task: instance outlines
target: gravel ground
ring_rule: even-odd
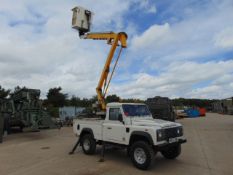
[[[105,162],[99,162],[101,149],[99,147],[95,156],[88,156],[83,154],[80,148],[72,155],[67,155],[71,149],[77,138],[73,135],[72,128],[65,127],[60,130],[43,130],[40,132],[28,133],[20,133],[7,136],[4,140],[3,144],[0,144],[0,175],[39,175],[43,174],[48,175],[115,175],[133,174],[131,175],[143,174],[184,175],[233,175],[233,116],[208,113],[206,117],[177,120],[184,125],[185,135],[188,142],[182,145],[182,154],[175,160],[166,160],[158,153],[155,159],[154,165],[147,171],[142,171],[137,169],[132,165],[130,160],[127,156],[125,151],[106,150]]]

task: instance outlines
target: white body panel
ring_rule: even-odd
[[[83,128],[91,128],[93,132],[94,136],[96,140],[102,140],[103,136],[102,138],[102,127],[104,120],[96,119],[75,119],[73,125],[73,130],[76,135],[80,135],[80,130],[81,132]],[[78,131],[77,127],[78,123],[80,125],[80,129]]]
[[[125,138],[125,124],[124,126],[121,122],[117,121],[109,122],[110,121],[105,121],[103,125],[103,140],[106,141],[122,144],[125,144],[125,140],[122,138]]]

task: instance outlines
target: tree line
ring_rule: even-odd
[[[47,94],[47,98],[44,101],[45,106],[50,106],[50,105],[54,107],[71,106],[90,107],[97,101],[97,96],[94,96],[90,98],[82,98],[73,95],[71,98],[68,98],[68,94],[65,94],[61,92],[63,88],[60,87],[56,88],[50,88]],[[182,106],[197,107],[201,107],[210,108],[212,103],[217,101],[219,100],[201,99],[189,99],[181,98],[177,98],[175,99],[171,99],[172,105],[175,106]],[[127,99],[121,98],[115,94],[111,95],[106,96],[106,103],[113,102],[120,102],[139,103],[143,103],[146,101],[145,100],[130,98]]]
[[[47,109],[50,113],[56,116],[58,115],[58,109],[59,107],[68,106],[89,107],[91,107],[93,103],[97,102],[97,96],[94,96],[90,98],[81,98],[77,96],[74,95],[70,97],[69,98],[68,94],[62,92],[62,88],[60,87],[53,87],[55,88],[50,88],[47,93],[46,97],[47,98],[42,100],[43,107]],[[210,108],[212,103],[218,100],[202,99],[192,99],[178,98],[176,99],[172,99],[172,105],[175,106],[190,106]],[[141,103],[145,102],[144,100],[131,98],[127,99],[120,98],[120,97],[115,94],[106,97],[106,101],[107,103],[112,102],[126,102]],[[6,89],[1,86],[0,87],[0,99],[6,99],[13,92],[9,89]]]

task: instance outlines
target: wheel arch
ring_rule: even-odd
[[[94,135],[93,132],[91,128],[83,128],[80,135],[80,138],[87,134],[91,134],[94,139]]]
[[[133,131],[131,134],[129,142],[129,146],[130,145],[136,141],[142,141],[140,140],[148,142],[150,145],[154,145],[153,140],[150,134],[146,132],[142,131]]]

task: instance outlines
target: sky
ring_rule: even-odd
[[[94,14],[92,24],[92,32],[112,31],[117,32],[125,31],[128,35],[128,47],[123,52],[110,85],[109,94],[116,94],[123,98],[139,98],[143,99],[156,96],[166,96],[170,98],[182,98],[221,99],[233,96],[233,0],[178,0],[174,1],[168,0],[113,0],[109,1],[103,0],[20,0],[0,0],[0,85],[5,88],[13,89],[16,85],[40,89],[44,98],[49,88],[61,86],[64,92],[70,96],[74,95],[89,98],[96,94],[95,90],[110,47],[103,41],[97,41],[80,39],[77,31],[71,28],[72,8],[76,6],[81,6],[91,10]]]

